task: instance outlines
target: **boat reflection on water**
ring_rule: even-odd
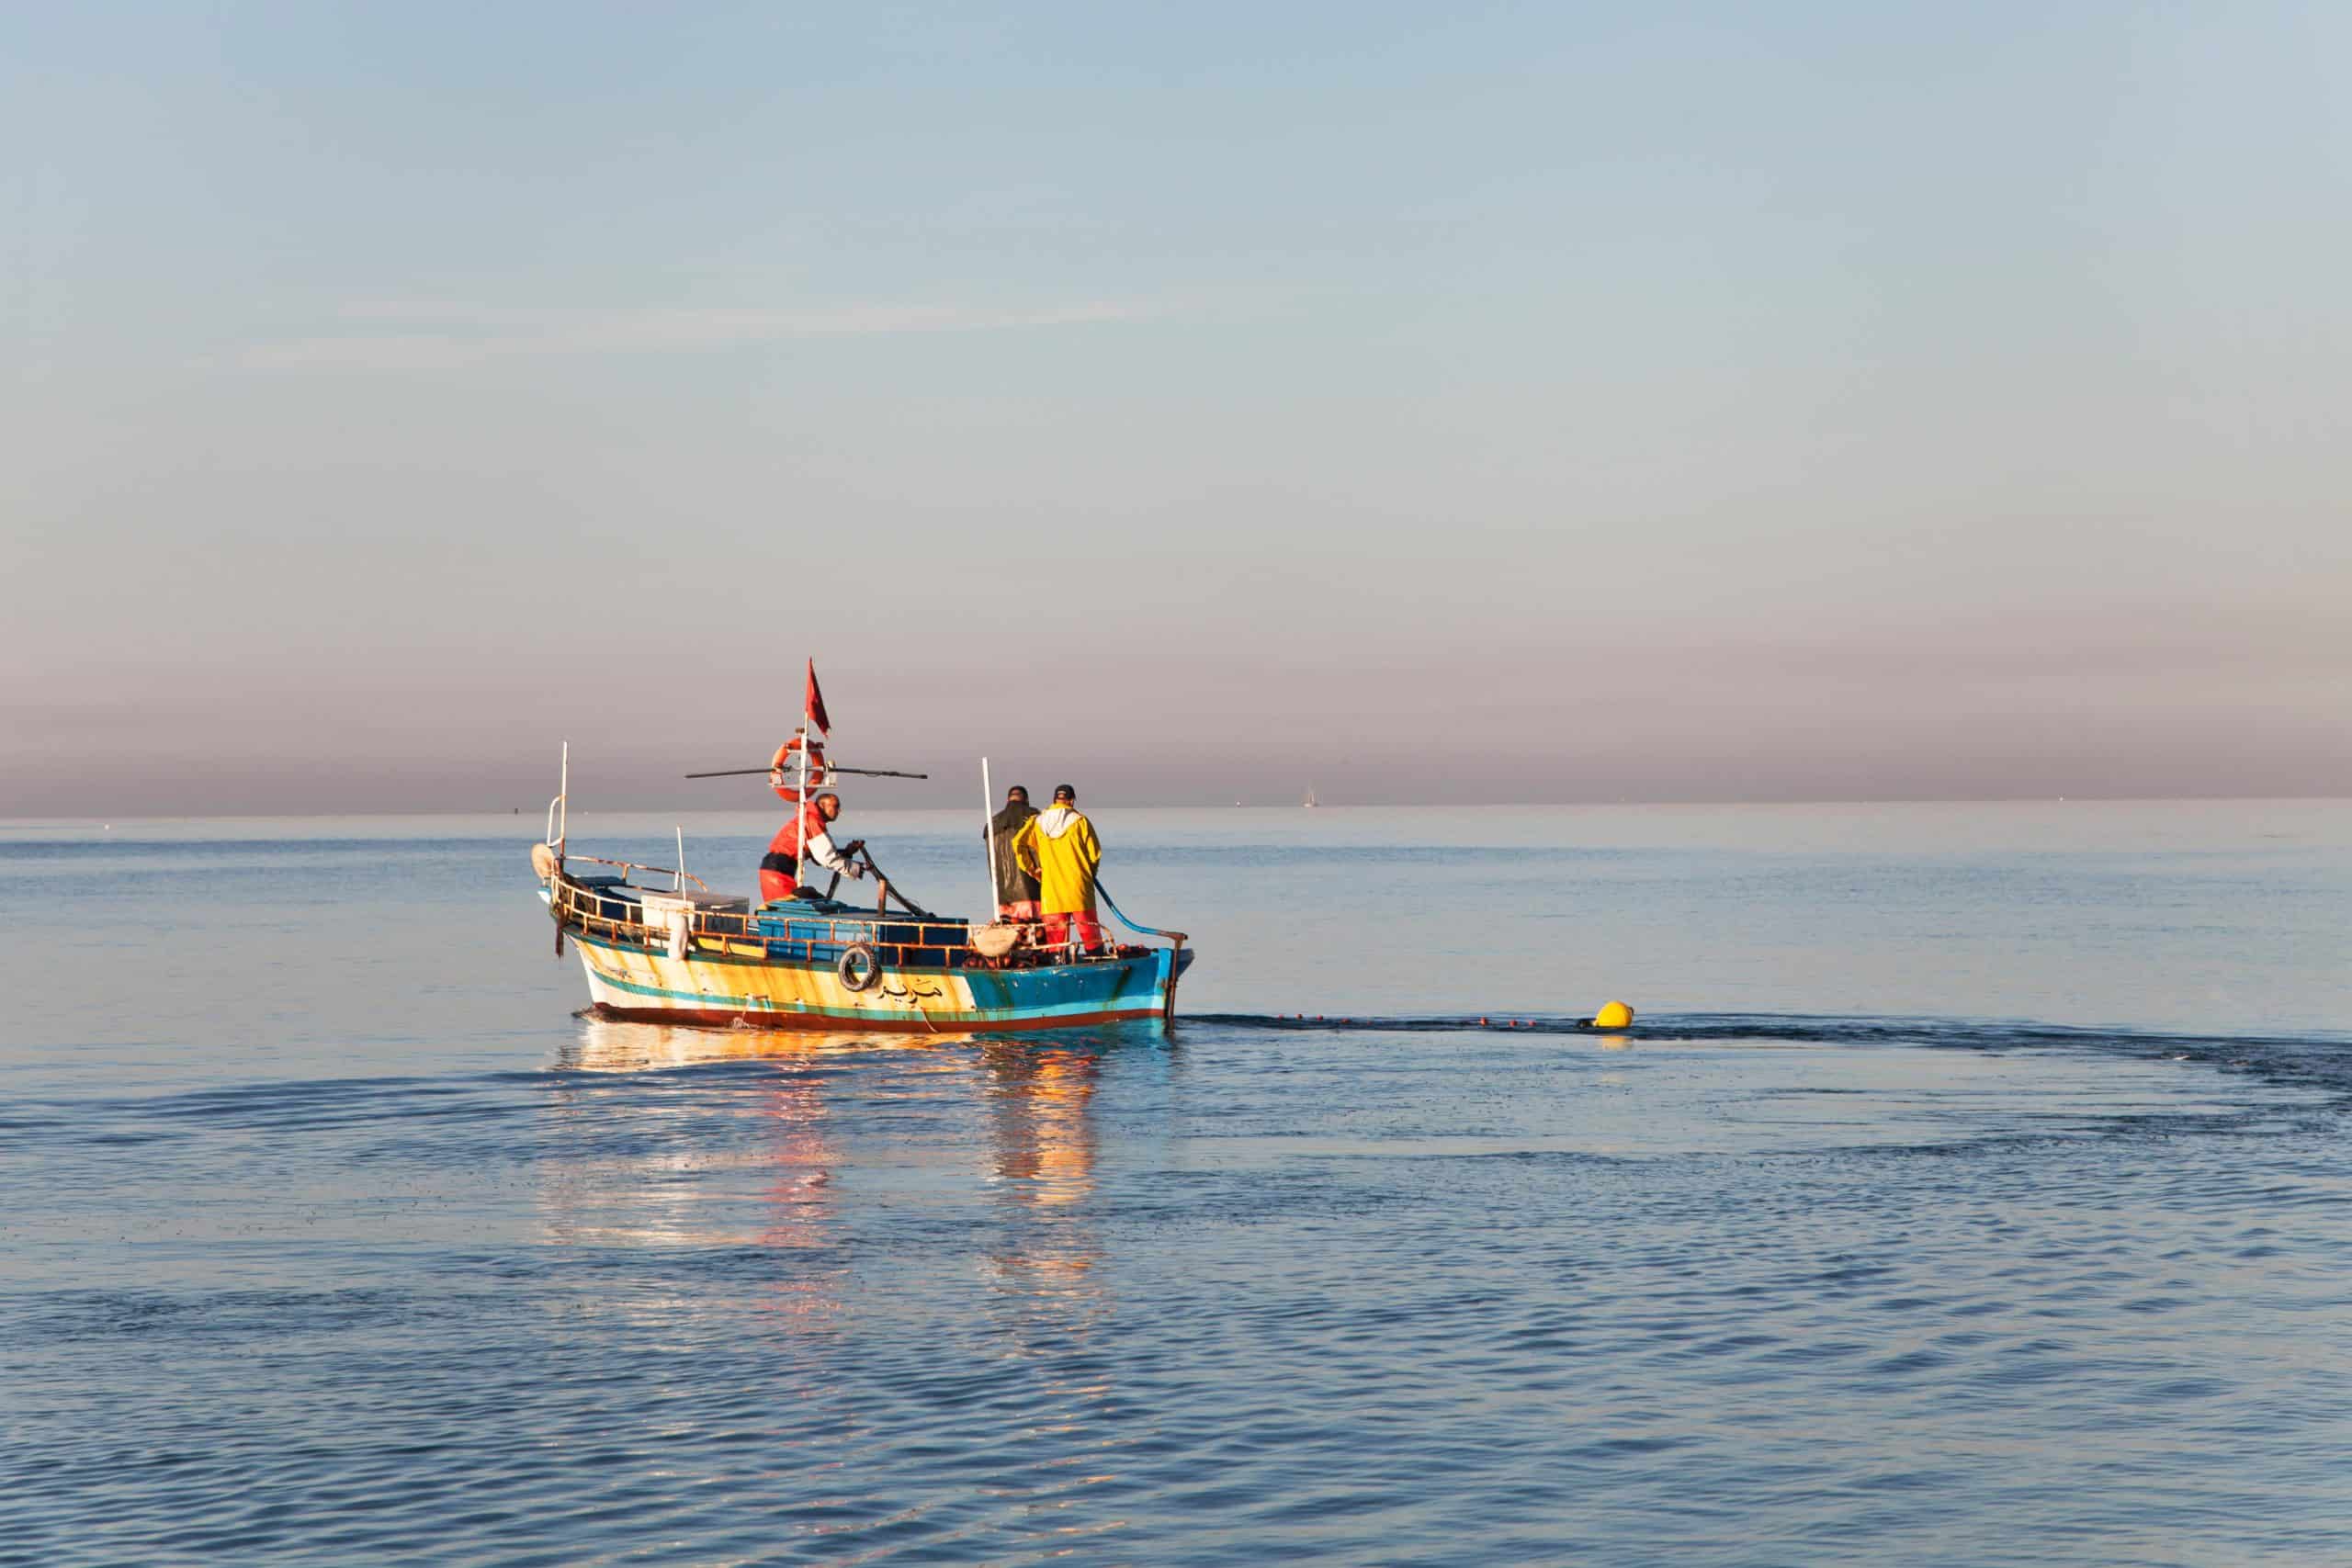
[[[766,1060],[789,1061],[898,1050],[920,1052],[933,1048],[944,1037],[810,1032],[618,1021],[582,1016],[581,1036],[560,1050],[555,1066],[562,1071],[622,1074],[678,1068],[727,1061]]]
[[[645,1249],[754,1248],[775,1256],[775,1269],[762,1270],[777,1308],[801,1319],[839,1314],[851,1284],[852,1232],[865,1242],[908,1219],[903,1179],[929,1171],[946,1204],[969,1215],[987,1285],[1028,1325],[1067,1339],[1108,1308],[1095,1273],[1103,1255],[1093,1215],[1098,1147],[1092,1108],[1108,1052],[1128,1053],[1137,1043],[1088,1033],[1023,1037],[845,1034],[709,1028],[588,1019],[557,1056],[556,1111],[572,1134],[542,1183],[549,1238],[565,1245]],[[893,1116],[926,1112],[926,1129],[911,1141],[874,1122],[876,1100],[890,1101]],[[676,1074],[683,1069],[758,1061],[775,1072]],[[1164,1056],[1147,1043],[1133,1053],[1140,1065]]]
[[[1091,1109],[1102,1073],[1101,1051],[1090,1043],[1054,1043],[991,1040],[980,1047],[979,1065],[985,1074],[991,1146],[989,1186],[1002,1201],[1003,1243],[989,1252],[995,1283],[1008,1293],[1033,1298],[1060,1315],[1065,1328],[1082,1328],[1108,1304],[1092,1275],[1103,1254],[1087,1201],[1096,1191],[1097,1137]]]
[[[1099,1054],[1082,1046],[1046,1046],[993,1040],[980,1047],[980,1063],[987,1075],[994,1142],[991,1177],[1016,1201],[1048,1207],[1069,1206],[1094,1191],[1095,1139],[1088,1111],[1102,1071]]]
[[[851,1261],[831,1188],[841,1156],[825,1100],[827,1059],[892,1048],[869,1037],[800,1035],[589,1020],[556,1057],[560,1073],[611,1077],[612,1084],[575,1077],[556,1090],[558,1111],[574,1134],[542,1182],[549,1238],[560,1244],[646,1251],[755,1252],[773,1261],[760,1269],[763,1308],[813,1325],[839,1316]],[[620,1079],[752,1059],[802,1064],[813,1070],[694,1078],[678,1088],[640,1092]],[[658,1315],[693,1311],[692,1301],[667,1293],[655,1304]],[[663,1270],[673,1280],[692,1280],[694,1270],[682,1267]],[[707,1281],[685,1292],[717,1288]]]

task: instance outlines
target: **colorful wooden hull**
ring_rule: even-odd
[[[756,1025],[763,1028],[941,1033],[1044,1030],[1157,1019],[1169,1015],[1174,982],[1192,960],[1192,950],[1153,949],[1132,956],[1025,969],[883,968],[865,990],[850,990],[830,964],[752,958],[698,952],[678,959],[637,944],[574,934],[594,1008],[600,1016],[653,1021]]]
[[[932,1034],[1035,1031],[1172,1018],[1175,985],[1193,957],[1190,948],[1130,946],[1057,964],[1025,949],[1008,961],[990,961],[971,952],[968,923],[950,917],[884,915],[822,901],[790,900],[750,909],[743,902],[636,887],[616,877],[582,878],[555,871],[547,896],[565,942],[577,946],[596,1014],[623,1020],[844,1032],[888,1032]]]

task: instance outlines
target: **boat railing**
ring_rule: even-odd
[[[642,897],[662,900],[671,890],[628,886],[631,897],[616,897],[614,890],[589,886],[567,877],[555,882],[552,893],[558,915],[587,936],[659,950],[672,942],[673,919],[684,917],[687,936],[717,946],[720,952],[749,957],[831,957],[857,943],[872,944],[880,963],[920,967],[948,967],[967,946],[967,924],[862,916],[848,920],[816,913],[788,915],[791,933],[771,935],[759,930],[757,912],[692,908],[666,910],[660,923],[647,920]],[[885,942],[875,940],[877,926],[912,933],[914,940]],[[672,875],[667,869],[599,859],[597,863]],[[574,854],[574,863],[596,858]]]
[[[558,918],[587,937],[658,951],[673,948],[677,919],[684,919],[686,945],[711,953],[758,959],[790,958],[830,963],[854,945],[871,945],[879,963],[899,967],[1003,966],[1005,960],[978,960],[969,950],[970,927],[962,920],[948,922],[865,915],[845,919],[815,912],[786,911],[785,931],[763,931],[756,909],[664,908],[658,921],[648,921],[642,899],[673,897],[672,890],[624,885],[629,897],[620,897],[616,887],[591,886],[568,876],[557,878],[551,890]],[[1096,954],[1057,945],[1023,948],[1015,964],[1079,962],[1128,956],[1142,950],[1112,945]],[[671,875],[667,869],[575,854],[573,860]],[[1142,934],[1161,936],[1181,946],[1183,935],[1134,926],[1113,908],[1114,916]],[[913,940],[880,941],[877,930],[910,934]]]
[[[567,857],[568,861],[591,863],[620,869],[624,878],[633,872],[640,871],[691,882],[706,894],[711,892],[707,884],[694,874],[641,863],[634,863],[582,854],[571,854]],[[659,897],[664,890],[645,888]]]

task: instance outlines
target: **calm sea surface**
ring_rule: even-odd
[[[2352,1560],[2352,803],[1100,812],[1109,885],[1130,915],[1192,931],[1200,951],[1177,1027],[982,1043],[681,1030],[585,1021],[576,960],[557,961],[526,857],[536,818],[0,825],[7,1017],[0,1039],[0,1562],[906,1562],[2314,1563]],[[850,823],[919,899],[961,910],[985,889],[974,819],[863,812]],[[773,823],[764,815],[686,819],[689,867],[741,892]],[[671,820],[580,812],[574,847],[669,863]],[[1613,997],[1643,1012],[1623,1038],[1567,1026]]]

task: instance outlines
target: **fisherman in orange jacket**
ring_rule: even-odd
[[[794,811],[771,841],[758,870],[763,901],[818,897],[813,889],[799,886],[797,879],[802,862],[856,879],[864,877],[864,866],[854,858],[865,849],[862,839],[836,847],[829,829],[841,814],[841,796],[828,789],[802,800],[797,753],[799,743],[797,738],[777,750],[769,776],[772,786]],[[810,749],[808,776],[822,777],[821,742]]]

